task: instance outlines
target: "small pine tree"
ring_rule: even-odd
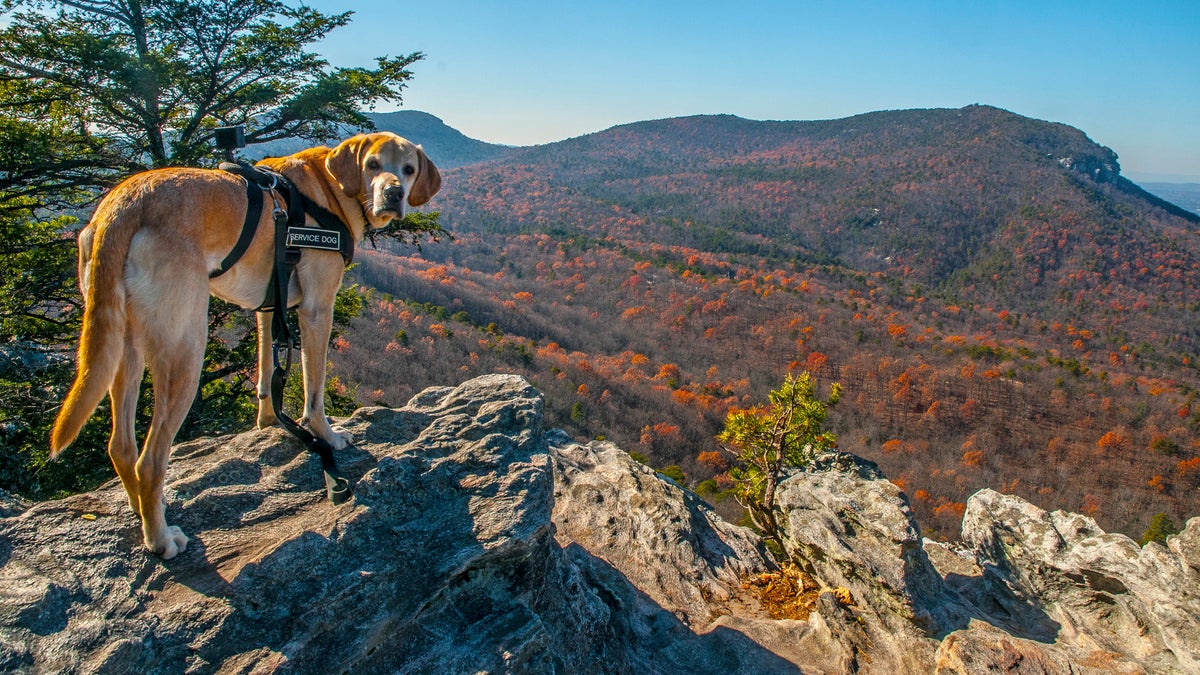
[[[1159,512],[1152,517],[1150,524],[1140,540],[1140,545],[1144,545],[1152,541],[1156,541],[1164,544],[1168,536],[1179,532],[1178,528],[1169,516],[1164,512]]]
[[[806,466],[820,451],[836,446],[835,434],[822,430],[828,408],[839,401],[841,393],[841,385],[833,382],[828,398],[823,401],[816,397],[816,380],[806,371],[795,376],[789,375],[779,389],[770,392],[768,406],[756,408],[731,410],[717,439],[733,457],[735,466],[730,470],[735,497],[747,511],[752,523],[770,539],[778,539],[778,529],[774,514],[776,492],[784,466]]]
[[[687,486],[687,478],[679,465],[669,465],[658,470],[659,473],[666,477],[671,479],[681,486]]]

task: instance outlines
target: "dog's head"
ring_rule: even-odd
[[[389,131],[357,135],[340,143],[326,158],[326,168],[346,195],[361,200],[371,227],[382,227],[390,221],[404,217],[405,204],[415,207],[425,204],[440,189],[441,177],[436,167],[419,146]]]

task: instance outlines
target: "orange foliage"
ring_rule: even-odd
[[[814,373],[820,370],[826,363],[828,359],[826,355],[818,351],[814,351],[809,353],[806,361],[805,368],[810,372]]]
[[[585,158],[544,171],[531,166],[472,166],[460,171],[446,207],[461,240],[449,251],[434,247],[427,257],[364,252],[363,284],[380,288],[377,331],[356,328],[334,343],[338,367],[378,399],[402,402],[424,387],[462,379],[455,369],[522,373],[545,389],[546,405],[581,438],[602,433],[635,448],[645,426],[645,451],[658,466],[679,462],[683,449],[708,447],[727,407],[747,404],[784,367],[822,372],[845,383],[854,402],[837,410],[844,446],[880,462],[886,473],[911,470],[893,481],[916,495],[912,503],[918,518],[984,484],[996,486],[1023,467],[1024,493],[1055,485],[1043,507],[1075,510],[1089,491],[1095,511],[1126,490],[1144,507],[1189,514],[1200,501],[1200,465],[1189,420],[1200,408],[1186,397],[1200,385],[1184,351],[1194,351],[1190,306],[1200,285],[1196,253],[1139,240],[1138,230],[1178,229],[1161,214],[1146,216],[1134,206],[1128,225],[1148,217],[1152,227],[1129,229],[1129,247],[1085,221],[1103,216],[1056,189],[1029,201],[1009,202],[1010,177],[1046,186],[1043,175],[1009,175],[978,203],[996,218],[937,212],[936,191],[980,185],[938,153],[921,159],[920,173],[946,179],[904,183],[918,203],[862,178],[875,171],[844,174],[853,181],[883,207],[909,251],[897,265],[851,277],[816,267],[779,268],[776,258],[712,248],[694,228],[713,197],[746,210],[746,232],[729,223],[733,251],[772,250],[772,232],[836,230],[851,260],[877,246],[879,231],[846,232],[844,226],[855,207],[832,185],[803,180],[761,182],[714,169],[765,158],[693,156],[690,148],[664,150],[661,172],[652,165],[597,202],[586,185],[595,178]],[[962,306],[920,297],[932,269],[941,269],[962,235],[991,237],[983,221],[1007,222],[1013,204],[1032,210],[1017,242],[1004,227],[994,243],[1018,250],[1000,283],[970,276],[970,287],[948,286]],[[768,174],[784,176],[791,166],[844,168],[790,137],[774,151]],[[438,320],[455,335],[401,347],[391,337],[402,327],[414,338]],[[1118,505],[1102,524],[1112,532],[1145,526]],[[647,222],[628,207],[647,197],[671,228]],[[592,404],[585,419],[569,421],[584,380]],[[654,428],[660,419],[680,426],[681,443],[665,441]],[[878,164],[877,151],[842,147],[855,160]],[[700,377],[713,364],[726,379],[745,378],[745,386]],[[1157,431],[1179,446],[1137,453],[1154,442]],[[471,325],[495,320],[514,342]],[[963,219],[963,227],[926,227],[945,217]],[[949,521],[934,524],[935,536],[953,535]],[[571,346],[535,348],[553,336]],[[452,323],[447,317],[462,309],[472,320]],[[1127,259],[1134,272],[1112,276]],[[563,225],[560,234],[545,234],[550,223]],[[1109,262],[1113,250],[1122,250],[1118,265]],[[1077,480],[1056,481],[1060,469]]]
[[[978,403],[973,399],[968,399],[959,406],[959,417],[965,421],[972,421],[975,417],[978,411]]]
[[[1128,438],[1122,430],[1118,429],[1113,429],[1106,433],[1097,440],[1096,447],[1103,449],[1119,449],[1125,446],[1128,442]]]
[[[959,502],[946,502],[939,505],[933,509],[934,517],[960,520],[965,512],[965,503]]]
[[[665,364],[660,369],[655,378],[661,380],[679,380],[681,373],[679,367],[674,364]]]
[[[627,309],[621,314],[621,318],[626,320],[635,318],[652,313],[651,307],[644,305],[639,306],[633,307]]]
[[[971,450],[963,454],[960,461],[963,466],[973,467],[979,465],[983,459],[983,453],[979,450]]]
[[[933,424],[937,422],[941,406],[940,401],[934,400],[928,407],[921,418],[921,422]]]
[[[677,425],[672,424],[665,422],[655,423],[653,428],[660,437],[679,436],[681,428]]]
[[[1166,487],[1164,483],[1163,476],[1155,474],[1148,482],[1148,486],[1152,488],[1159,493],[1163,493]]]
[[[1192,478],[1196,478],[1200,477],[1200,457],[1193,457],[1193,458],[1179,461],[1175,467],[1175,471],[1180,477],[1185,479]]]
[[[682,405],[687,405],[693,403],[697,397],[695,393],[691,391],[683,389],[679,389],[672,392],[672,398],[678,403]]]
[[[728,462],[725,456],[720,451],[706,451],[700,453],[697,457],[697,462],[701,464],[709,467],[717,471],[725,471],[728,467]]]

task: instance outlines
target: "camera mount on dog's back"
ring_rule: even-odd
[[[246,145],[244,126],[240,125],[225,127],[219,127],[214,130],[214,142],[218,150],[224,153],[225,160],[232,163],[236,162],[234,155],[234,150],[245,147]]]

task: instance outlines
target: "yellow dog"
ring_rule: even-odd
[[[75,381],[58,416],[51,438],[52,457],[71,443],[106,393],[111,397],[113,425],[108,451],[134,511],[141,516],[145,547],[167,560],[185,549],[188,539],[178,527],[166,524],[163,488],[171,445],[196,395],[206,343],[209,294],[249,309],[258,308],[264,300],[274,267],[274,222],[269,198],[247,251],[224,275],[209,279],[240,237],[249,200],[244,179],[223,171],[171,167],[134,175],[114,188],[99,204],[91,221],[79,234],[79,281],[85,305]],[[366,232],[403,216],[406,206],[421,206],[440,189],[441,176],[422,148],[392,133],[353,136],[333,149],[320,147],[260,164],[285,176],[306,198],[338,216],[358,243]],[[304,417],[315,435],[339,449],[349,444],[349,434],[332,429],[325,415],[323,393],[334,300],[344,275],[344,258],[336,251],[305,249],[290,283],[288,296],[298,307],[305,398]],[[260,428],[276,422],[270,399],[270,312],[258,313]],[[134,425],[139,386],[147,363],[153,376],[154,412],[141,454],[137,452]]]

